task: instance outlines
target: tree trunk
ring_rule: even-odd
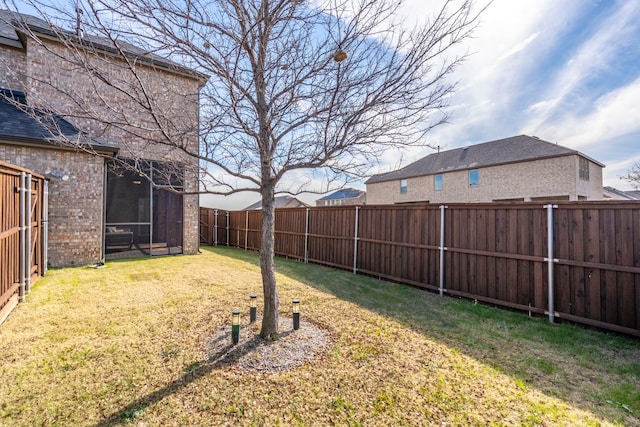
[[[260,334],[262,338],[273,338],[273,334],[278,334],[278,315],[279,301],[277,292],[274,268],[274,222],[275,217],[274,192],[274,185],[264,185],[262,189],[262,240],[260,254],[260,263],[263,286],[264,302],[263,319]]]

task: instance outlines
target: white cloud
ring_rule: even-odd
[[[566,107],[562,103],[570,96],[579,97],[584,90],[586,81],[609,68],[614,61],[615,56],[626,46],[623,35],[632,28],[637,27],[640,13],[640,4],[636,2],[626,2],[610,16],[602,22],[597,31],[579,47],[575,54],[566,64],[541,97],[552,101],[539,101],[530,106],[526,111],[532,114],[525,127],[535,133],[544,133],[547,129],[546,123],[549,118]],[[586,93],[585,98],[590,97]]]
[[[505,59],[523,50],[539,36],[540,32],[536,32],[523,41],[519,43],[506,53],[504,54],[499,58],[497,59],[501,60]]]
[[[640,131],[640,112],[638,108],[638,100],[640,100],[640,76],[629,85],[615,89],[596,100],[592,108],[585,115],[566,115],[556,122],[545,127],[545,133],[552,135],[563,144],[575,148],[587,147],[614,138]]]
[[[558,97],[551,99],[537,102],[529,106],[526,110],[527,114],[528,113],[538,114],[552,109],[562,100]]]
[[[482,22],[473,37],[457,48],[459,54],[469,52],[470,56],[452,77],[461,83],[451,99],[449,111],[453,113],[450,124],[438,128],[430,135],[427,142],[449,149],[515,134],[514,124],[523,120],[514,120],[513,99],[520,93],[523,86],[522,76],[538,65],[539,57],[560,39],[559,35],[565,30],[565,23],[580,10],[581,2],[571,1],[560,4],[553,0],[531,0],[525,1],[495,0],[482,15]],[[412,0],[405,4],[404,12],[410,22],[415,22],[417,16],[425,17],[433,13],[433,3],[420,0]],[[405,160],[410,161],[431,153],[428,149],[409,150],[415,156],[405,156]],[[388,164],[392,164],[398,156],[390,152]],[[483,7],[487,2],[482,0],[476,7]]]

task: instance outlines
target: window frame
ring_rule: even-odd
[[[443,174],[438,174],[434,176],[434,189],[435,191],[439,191],[443,190]]]
[[[590,177],[590,171],[589,160],[583,157],[579,157],[579,163],[578,167],[579,171],[579,177],[580,179],[585,181],[589,181]]]
[[[400,193],[402,194],[406,194],[408,191],[408,183],[407,179],[401,179],[400,182]]]
[[[470,169],[468,172],[468,181],[469,187],[478,187],[480,184],[479,169]],[[474,180],[472,180],[472,174],[476,175]]]

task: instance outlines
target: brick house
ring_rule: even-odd
[[[336,191],[317,200],[316,201],[316,206],[333,206],[356,205],[364,205],[366,202],[366,192],[364,191],[351,188],[345,188]]]
[[[603,196],[602,171],[603,164],[577,151],[530,136],[521,135],[431,154],[399,170],[373,176],[366,181],[368,204],[390,204],[423,202],[438,203],[454,203],[524,201],[601,200]]]
[[[150,99],[166,115],[152,118],[143,106],[138,105],[120,91],[137,90],[131,71],[107,40],[54,28],[42,20],[26,15],[0,10],[0,85],[5,99],[0,104],[0,160],[34,171],[49,178],[49,215],[48,258],[51,266],[86,265],[117,257],[185,253],[197,253],[199,237],[197,160],[182,151],[198,152],[199,91],[206,81],[206,76],[130,45],[123,44]],[[168,122],[174,130],[169,143],[156,144],[162,137],[148,125],[153,120]],[[104,76],[121,84],[118,90],[101,81]],[[38,115],[56,123],[54,127],[44,127]],[[82,142],[77,145],[59,143],[61,138]],[[86,63],[93,72],[88,74]]]

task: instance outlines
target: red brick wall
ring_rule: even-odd
[[[49,251],[48,256],[50,265],[54,267],[73,265],[85,265],[95,263],[101,260],[102,237],[103,189],[104,162],[101,158],[80,152],[0,144],[0,158],[9,163],[30,169],[44,175],[47,170],[53,173],[63,175],[59,178],[52,177],[49,183]],[[66,176],[66,180],[61,179]]]

